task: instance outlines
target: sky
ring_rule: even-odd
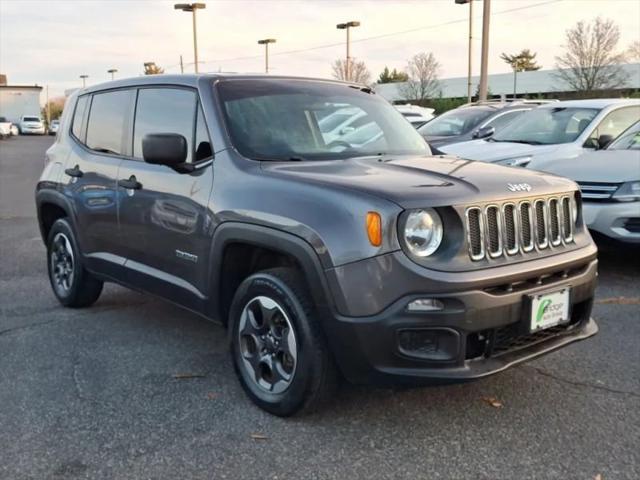
[[[264,47],[256,43],[260,38],[276,38],[278,43],[270,46],[270,73],[330,77],[332,61],[345,55],[345,32],[335,28],[337,23],[358,19],[362,25],[352,30],[352,56],[365,61],[374,78],[386,67],[403,69],[410,57],[421,52],[432,52],[441,65],[440,78],[467,76],[468,5],[456,5],[453,0],[305,0],[252,0],[218,1],[208,0],[206,9],[197,11],[200,71],[262,72],[264,67]],[[174,1],[138,0],[0,0],[0,72],[8,76],[9,84],[30,84],[49,85],[50,97],[61,95],[67,89],[81,86],[80,74],[87,74],[89,85],[109,80],[108,68],[118,68],[117,77],[139,76],[143,71],[143,62],[152,61],[165,68],[167,73],[180,73],[179,58],[183,55],[186,73],[193,70],[192,14],[173,10]],[[588,21],[599,15],[614,20],[621,31],[620,49],[624,49],[634,41],[640,40],[640,0],[492,0],[489,57],[489,73],[504,73],[511,70],[499,57],[502,52],[515,53],[526,47],[537,53],[538,62],[544,69],[553,68],[555,56],[561,53],[566,30],[582,19]],[[474,75],[479,73],[482,24],[482,1],[474,1],[473,46]]]

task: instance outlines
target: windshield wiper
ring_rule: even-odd
[[[497,142],[502,142],[515,143],[533,145],[545,145],[546,143],[541,142],[533,140],[524,140],[508,139],[502,140],[492,139],[492,141]]]

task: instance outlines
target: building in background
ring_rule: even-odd
[[[0,74],[0,116],[5,117],[9,121],[17,124],[23,115],[41,116],[40,96],[43,89],[41,86],[26,86],[8,85],[6,75]]]
[[[536,97],[566,99],[576,98],[576,92],[570,90],[568,86],[556,76],[557,70],[546,70],[519,72],[517,76],[516,93],[517,97]],[[640,88],[640,62],[622,65],[627,77],[625,85],[618,89],[599,92],[601,97],[616,97],[627,96]],[[488,75],[488,87],[491,97],[496,98],[502,97],[509,98],[513,96],[514,73]],[[467,92],[467,77],[460,77],[443,79],[440,81],[441,87],[441,98],[464,98],[466,102]],[[402,83],[389,83],[375,86],[376,92],[391,102],[404,102],[411,99],[402,98]],[[476,86],[479,82],[479,77],[472,77],[472,83]]]

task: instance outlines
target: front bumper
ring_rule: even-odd
[[[346,378],[353,383],[398,384],[419,384],[480,378],[503,370],[515,364],[526,361],[597,333],[598,327],[590,317],[597,275],[597,262],[594,255],[577,262],[556,262],[555,267],[523,278],[521,283],[505,283],[487,287],[459,291],[434,293],[427,290],[402,297],[376,315],[361,317],[349,317],[336,315],[327,323],[326,332],[337,362]],[[570,286],[570,323],[531,334],[528,330],[529,312],[527,301],[531,294],[553,291]],[[407,303],[419,298],[436,298],[444,305],[444,310],[426,313],[407,312]]]
[[[616,240],[633,243],[640,243],[640,202],[591,202],[583,201],[583,217],[585,222],[589,229]]]

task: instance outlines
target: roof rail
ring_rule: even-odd
[[[492,99],[486,100],[467,103],[460,105],[460,107],[476,106],[485,105],[504,105],[502,106],[524,104],[541,105],[560,101],[557,99],[518,99],[508,98],[506,99]]]

